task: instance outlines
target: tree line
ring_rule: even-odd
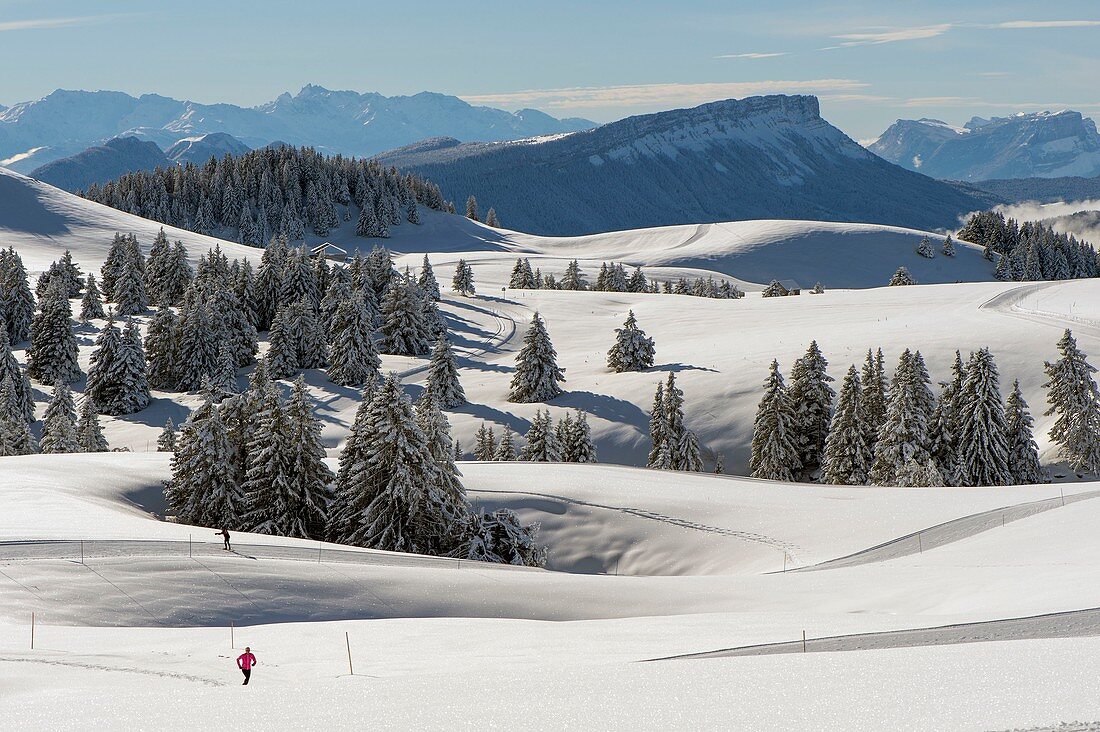
[[[991,261],[996,260],[996,278],[1006,281],[1028,281],[1088,278],[1100,275],[1100,263],[1096,250],[1090,243],[1077,239],[1074,235],[1058,233],[1042,222],[1028,221],[1021,223],[996,211],[986,211],[973,214],[958,233],[959,237],[983,246],[986,258]]]

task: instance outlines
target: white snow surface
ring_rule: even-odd
[[[1100,559],[1098,483],[970,489],[900,489],[786,484],[723,476],[665,473],[617,465],[461,463],[465,484],[477,506],[513,506],[551,549],[548,570],[528,570],[341,548],[327,544],[235,533],[235,553],[222,552],[212,530],[160,521],[170,456],[149,451],[166,416],[181,422],[198,397],[156,391],[153,406],[137,415],[103,419],[109,440],[135,453],[0,458],[0,689],[7,728],[196,729],[244,723],[275,729],[328,729],[367,721],[384,728],[469,729],[1010,729],[1100,719],[1097,599]],[[426,251],[445,290],[459,256],[472,262],[479,298],[444,297],[469,405],[447,414],[467,450],[483,420],[523,432],[539,406],[505,401],[519,336],[536,308],[543,315],[567,375],[566,394],[548,405],[556,418],[577,407],[587,411],[603,462],[640,465],[648,448],[647,415],[655,385],[673,370],[686,397],[687,425],[698,433],[708,460],[721,451],[728,470],[743,473],[760,384],[773,357],[788,367],[816,337],[837,378],[870,347],[881,346],[892,361],[905,346],[921,349],[935,378],[944,378],[955,351],[990,346],[1001,370],[1002,389],[1018,377],[1037,419],[1036,435],[1048,463],[1042,365],[1068,324],[1087,353],[1100,353],[1096,283],[971,283],[885,288],[878,273],[906,263],[919,281],[952,281],[990,278],[989,263],[965,244],[956,260],[924,260],[912,251],[923,232],[807,222],[743,222],[548,240],[428,212],[423,227],[398,226],[390,243],[414,269]],[[98,267],[115,231],[134,231],[146,247],[160,225],[93,204],[0,170],[0,244],[16,246],[31,269],[39,272],[68,247],[85,270]],[[664,278],[721,272],[756,285],[803,265],[829,288],[824,295],[727,301],[659,295],[501,290],[518,253],[557,277],[574,256],[592,279],[601,260],[620,259]],[[1050,619],[986,641],[947,646],[947,632],[921,647],[895,647],[907,630],[1079,611],[1069,629]],[[610,374],[604,357],[629,308],[657,344],[657,366],[645,373]],[[357,405],[355,391],[333,387],[318,370],[307,375],[333,459]],[[670,656],[800,639],[805,629],[811,653],[640,663]],[[867,650],[813,652],[815,638],[860,634]],[[411,391],[418,391],[424,360],[386,357],[384,368],[402,371]],[[233,659],[247,643],[260,659],[251,685],[242,689]],[[197,257],[214,239],[165,228]],[[879,546],[851,567],[804,569]],[[79,331],[85,368],[97,324]],[[227,255],[257,257],[260,251],[221,242]],[[842,274],[862,289],[833,289]],[[35,650],[29,649],[31,612],[35,617]],[[36,384],[40,411],[47,394]]]

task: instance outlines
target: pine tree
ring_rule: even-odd
[[[169,506],[180,521],[215,528],[236,529],[243,526],[242,517],[246,504],[246,498],[232,469],[231,450],[226,427],[217,408],[209,398],[189,416],[181,427],[172,458],[172,478],[166,486],[166,498]]]
[[[868,431],[864,421],[860,380],[855,368],[851,366],[846,374],[837,402],[837,406],[825,444],[822,466],[822,482],[841,485],[862,485],[866,483],[873,453],[867,441]]]
[[[166,422],[162,431],[158,437],[157,444],[157,452],[175,452],[177,444],[175,425],[170,417]]]
[[[237,369],[227,343],[223,342],[219,349],[216,369],[206,384],[207,388],[215,402],[219,404],[228,398],[238,394],[237,377]]]
[[[911,275],[906,267],[900,266],[888,283],[889,286],[899,286],[914,285],[918,283],[916,281]]]
[[[293,498],[289,504],[290,512],[284,519],[286,530],[280,535],[320,538],[326,524],[329,499],[329,486],[335,477],[325,463],[326,453],[320,439],[321,425],[313,413],[307,388],[303,377],[299,376],[295,382],[286,410],[287,421],[290,432],[291,455],[290,494]]]
[[[885,420],[887,384],[886,380],[883,354],[880,348],[874,355],[869,348],[861,373],[861,403],[864,420],[868,433],[867,440],[869,447],[873,449],[880,428]]]
[[[111,299],[115,304],[117,313],[122,316],[132,315],[142,313],[148,307],[149,301],[145,288],[144,279],[144,261],[135,243],[132,248],[128,248],[125,255],[119,263],[117,278],[112,287]]]
[[[60,382],[71,383],[83,376],[77,361],[78,351],[76,339],[72,329],[70,304],[63,289],[64,285],[60,281],[50,287],[38,304],[39,310],[32,323],[31,344],[28,354],[28,376],[50,386]]]
[[[485,222],[486,225],[494,228],[501,228],[501,226],[494,208],[490,207],[486,215]]]
[[[493,461],[513,461],[517,460],[518,456],[514,440],[514,434],[510,426],[506,424],[495,452],[493,456]]]
[[[894,484],[899,487],[941,487],[945,485],[942,474],[931,458],[922,463],[911,457],[898,471],[894,480]]]
[[[522,257],[517,259],[511,273],[509,283],[509,287],[515,289],[533,289],[536,287],[534,274],[528,259]]]
[[[556,354],[545,326],[537,310],[525,337],[516,361],[516,370],[512,378],[509,401],[520,403],[546,402],[564,393],[558,383],[565,380],[563,370],[558,367],[556,361]]]
[[[28,423],[23,416],[21,404],[14,384],[9,374],[5,373],[0,378],[0,456],[25,455],[36,452],[36,446],[30,432]]]
[[[641,371],[653,366],[655,349],[653,340],[647,336],[645,332],[638,327],[634,314],[631,309],[622,329],[616,329],[616,342],[609,351],[607,359],[609,369],[616,372]]]
[[[472,194],[467,200],[466,205],[466,218],[470,219],[474,221],[479,221],[478,207],[476,199]]]
[[[414,281],[407,276],[393,281],[382,302],[381,351],[388,354],[415,356],[426,354],[430,347],[428,324],[424,322],[421,298]]]
[[[538,410],[525,436],[525,444],[520,454],[520,459],[525,461],[540,462],[557,462],[561,460],[560,448],[553,427],[552,419],[548,410]]]
[[[1070,463],[1074,470],[1092,473],[1100,472],[1100,393],[1092,375],[1097,370],[1087,362],[1085,354],[1079,350],[1070,330],[1067,329],[1057,345],[1061,356],[1056,362],[1045,362],[1049,407],[1044,416],[1056,416],[1049,433],[1050,437],[1059,447],[1059,456]]]
[[[669,469],[698,472],[702,470],[702,462],[695,434],[684,425],[683,392],[675,385],[675,372],[670,372],[664,389],[664,405],[666,432],[663,446],[668,450]]]
[[[54,387],[51,399],[44,416],[44,423],[40,447],[42,453],[47,454],[80,452],[80,447],[77,437],[77,414],[71,391],[67,384],[61,383]]]
[[[475,460],[485,462],[494,460],[497,449],[497,443],[491,426],[488,428],[484,422],[481,426],[476,434],[474,456]]]
[[[32,387],[26,372],[21,369],[8,341],[6,329],[0,327],[0,379],[5,376],[11,380],[16,404],[24,422],[29,423],[35,420],[35,407]]]
[[[361,442],[369,428],[367,420],[377,381],[373,381],[366,384],[360,396],[360,401],[343,447],[339,456],[338,468],[332,493],[333,499],[329,508],[326,534],[331,541],[343,541],[350,530],[350,503],[355,493],[353,469],[357,467],[362,457]]]
[[[148,366],[147,370],[149,384],[152,388],[169,390],[175,388],[178,353],[178,318],[170,308],[161,305],[150,321],[144,343],[144,348]]]
[[[875,445],[870,481],[877,485],[895,485],[897,477],[907,463],[911,460],[922,466],[931,460],[930,451],[929,426],[934,400],[927,383],[928,379],[919,356],[906,349],[899,359],[888,399],[886,416]]]
[[[209,337],[215,326],[216,320],[204,298],[198,297],[182,309],[178,323],[173,330],[176,362],[174,370],[176,388],[185,391],[197,391],[216,371],[218,350],[220,346],[219,339]]]
[[[426,385],[427,390],[431,391],[440,407],[444,409],[453,409],[468,402],[460,381],[455,356],[450,344],[446,337],[441,337],[434,347],[428,369]]]
[[[562,462],[581,463],[598,463],[596,448],[591,435],[591,430],[585,413],[577,410],[574,418],[567,420],[562,420],[559,425],[563,424],[567,425],[558,439],[561,449],[561,458]]]
[[[578,260],[574,259],[567,266],[561,282],[561,289],[566,290],[574,291],[587,289],[582,273],[579,266]]]
[[[835,393],[828,383],[834,381],[827,373],[827,362],[814,339],[810,345],[805,355],[796,361],[793,367],[788,395],[794,410],[794,438],[799,450],[804,475],[807,479],[820,466],[831,416],[831,407]]]
[[[802,468],[794,433],[794,410],[777,361],[773,360],[768,377],[764,384],[765,391],[758,408],[755,418],[749,465],[752,477],[790,482]]]
[[[105,317],[104,311],[99,290],[94,275],[89,273],[86,280],[85,292],[82,300],[80,318],[80,322],[86,324],[93,319],[101,319]]]
[[[427,255],[425,254],[423,260],[417,284],[421,291],[428,297],[435,301],[439,301],[441,297],[439,285]]]
[[[536,544],[539,523],[523,526],[514,512],[508,509],[499,509],[490,513],[481,512],[470,517],[467,542],[462,554],[468,560],[522,566],[541,567],[545,565],[547,556],[546,548]]]
[[[948,234],[945,239],[943,244],[942,251],[943,254],[948,257],[954,257],[956,253],[954,243],[950,234]]]
[[[928,237],[922,237],[917,248],[917,253],[921,256],[932,260],[935,256],[935,251],[931,241]]]
[[[120,358],[121,334],[115,323],[113,312],[108,315],[107,323],[97,336],[91,358],[85,392],[85,396],[94,400],[101,413],[116,413],[115,409],[121,400],[120,385],[117,381],[118,367]]]
[[[462,541],[470,511],[470,503],[461,480],[461,472],[455,464],[449,432],[451,426],[436,403],[432,394],[426,391],[416,405],[416,423],[423,433],[435,468],[435,482],[429,486],[427,501],[430,514],[439,516],[438,532],[429,543],[427,551],[432,554],[448,554]]]
[[[464,296],[472,296],[476,293],[473,277],[473,273],[472,268],[464,259],[460,259],[456,267],[455,273],[452,279],[452,290]]]
[[[129,414],[140,411],[149,406],[151,399],[146,367],[146,359],[139,329],[133,321],[128,321],[121,339],[117,374],[116,378],[120,386],[121,400],[116,406],[120,409],[119,414]]]
[[[277,535],[287,535],[297,517],[298,502],[292,486],[293,458],[292,432],[285,407],[274,386],[263,389],[255,419],[255,429],[249,437],[249,462],[243,485],[247,503],[241,525],[248,530]],[[308,535],[300,532],[296,536]]]
[[[332,326],[332,344],[330,352],[331,364],[328,370],[328,377],[334,383],[346,386],[360,385],[377,380],[381,363],[371,334],[372,330],[368,312],[363,302],[362,296],[357,293],[341,303],[337,309]]]
[[[649,425],[651,444],[651,448],[647,460],[647,468],[664,468],[660,464],[662,447],[664,447],[668,434],[668,426],[665,412],[663,382],[658,382],[650,415]],[[664,456],[667,458],[667,448]]]
[[[27,272],[20,257],[10,246],[7,250],[0,250],[0,312],[6,322],[8,338],[11,344],[18,344],[30,338],[32,323],[35,311],[35,300],[30,287]]]
[[[1013,389],[1006,401],[1005,410],[1005,418],[1008,441],[1008,466],[1013,478],[1012,482],[1019,485],[1043,482],[1043,474],[1038,455],[1038,451],[1032,433],[1033,421],[1027,403],[1024,399],[1017,380],[1013,384]]]
[[[97,409],[93,399],[85,395],[81,404],[77,429],[77,440],[81,452],[106,452],[109,448],[108,443],[102,432],[99,422]]]

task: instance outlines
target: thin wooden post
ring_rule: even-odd
[[[349,675],[354,675],[351,652],[350,647],[350,641],[349,636],[347,632],[345,632],[345,638],[346,642],[348,659],[349,667]]]
[[[1065,505],[1064,490],[1060,485],[1059,487],[1060,490],[1061,504],[1063,508]]]
[[[319,541],[318,550],[318,563],[322,563],[321,562],[322,542]]]
[[[83,566],[84,562],[84,544],[83,540],[80,540],[80,549],[81,563]]]
[[[34,649],[35,627],[35,614],[36,613],[32,612],[31,623],[31,640],[30,647],[32,651]]]
[[[231,649],[235,649],[235,629],[234,622],[235,621],[231,620]]]
[[[783,558],[784,562],[783,567],[783,572],[786,572],[787,566],[787,562],[788,556],[786,552],[784,550],[783,554]]]
[[[189,534],[189,557],[193,557],[192,550],[192,536],[193,535]]]
[[[806,654],[807,650],[806,631],[804,629],[802,632],[802,640],[803,652]]]
[[[922,543],[921,532],[918,532],[918,541],[919,553],[923,553]]]

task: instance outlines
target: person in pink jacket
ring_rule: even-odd
[[[237,658],[237,663],[244,676],[243,686],[249,683],[252,668],[256,663],[256,659],[255,655],[251,653],[250,648],[246,647],[244,653]]]

